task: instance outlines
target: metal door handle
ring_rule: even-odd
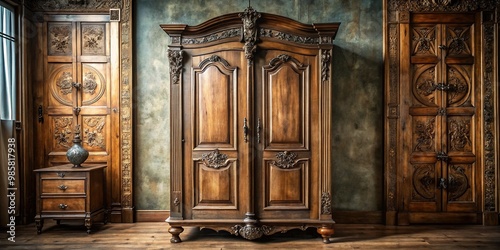
[[[248,138],[247,138],[249,130],[249,128],[247,124],[247,118],[244,118],[243,127],[244,138],[244,142],[248,142]]]

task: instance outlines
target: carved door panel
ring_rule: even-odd
[[[311,105],[314,99],[318,98],[318,89],[317,82],[311,72],[316,72],[317,57],[284,51],[274,50],[263,50],[256,58],[256,120],[253,126],[256,128],[257,159],[255,163],[256,179],[256,201],[258,217],[262,219],[289,218],[291,213],[285,213],[293,211],[294,216],[302,218],[309,218],[314,216],[310,213],[317,213],[318,208],[317,199],[318,183],[310,180],[316,180],[318,176],[311,176],[318,172],[318,155],[311,152],[317,152],[318,124],[318,105]]]
[[[251,155],[249,143],[248,130],[250,119],[246,112],[248,99],[245,67],[241,67],[244,57],[239,47],[237,51],[228,51],[199,55],[194,55],[191,59],[191,69],[186,72],[187,76],[183,79],[191,79],[183,85],[185,101],[184,109],[189,109],[191,116],[186,118],[185,122],[192,125],[192,131],[185,131],[186,160],[185,165],[186,176],[190,176],[186,182],[190,188],[188,197],[184,197],[186,205],[193,209],[186,212],[186,216],[193,219],[228,218],[242,218],[249,208],[250,190],[250,181],[249,162]]]
[[[458,20],[456,15],[443,16],[439,23],[426,22],[425,15],[414,14],[414,22],[411,26],[410,47],[410,56],[411,82],[409,103],[408,135],[412,138],[406,142],[407,157],[406,174],[408,210],[412,212],[474,212],[479,209],[480,185],[476,180],[480,172],[476,155],[477,139],[476,131],[478,107],[476,95],[475,62],[474,15],[461,16]]]
[[[44,113],[48,116],[44,122],[45,131],[45,167],[67,163],[66,152],[72,145],[76,128],[78,124],[83,147],[89,151],[89,157],[86,163],[110,163],[111,128],[110,119],[111,93],[109,23],[100,16],[96,21],[89,18],[80,21],[70,20],[60,20],[52,15],[44,25],[46,34],[45,44],[46,48],[44,86]]]

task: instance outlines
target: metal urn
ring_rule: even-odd
[[[88,158],[89,154],[89,152],[85,149],[83,147],[81,143],[82,141],[80,138],[80,125],[77,125],[75,131],[75,135],[73,141],[73,146],[69,149],[68,150],[66,154],[68,160],[75,166],[72,167],[82,167],[81,164]]]

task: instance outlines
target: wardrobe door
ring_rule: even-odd
[[[319,163],[318,158],[318,144],[319,131],[318,124],[318,103],[317,68],[317,57],[313,54],[307,54],[307,51],[292,52],[283,50],[264,50],[256,54],[256,68],[256,125],[257,159],[255,163],[256,177],[256,200],[258,217],[263,220],[272,219],[310,218],[318,216],[318,184],[317,177]]]
[[[251,118],[247,116],[247,83],[245,79],[245,67],[241,67],[242,63],[246,60],[240,50],[205,52],[199,51],[188,52],[190,69],[186,71],[184,79],[183,96],[185,104],[183,108],[184,124],[190,124],[191,129],[184,130],[185,147],[184,151],[185,157],[184,179],[185,187],[186,201],[185,219],[214,219],[219,218],[232,219],[242,219],[249,208],[250,190],[249,160],[251,155],[249,144],[249,123]]]

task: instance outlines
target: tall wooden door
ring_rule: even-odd
[[[256,151],[255,171],[256,175],[256,201],[258,217],[264,221],[268,219],[288,219],[292,211],[294,216],[302,218],[314,218],[318,216],[318,193],[319,187],[316,176],[319,171],[319,154],[312,153],[318,151],[319,125],[318,121],[319,105],[313,105],[313,100],[318,98],[318,81],[316,72],[318,59],[314,54],[307,50],[300,50],[290,51],[285,49],[263,50],[258,52],[256,58],[256,118],[254,126],[257,130],[255,135]]]
[[[249,96],[247,92],[248,86],[245,67],[242,67],[245,58],[240,44],[234,43],[236,47],[231,49],[231,45],[227,45],[222,49],[211,48],[212,52],[207,53],[208,50],[195,50],[189,59],[191,68],[185,72],[182,85],[183,106],[177,105],[176,109],[191,111],[185,112],[183,124],[191,124],[192,128],[183,132],[183,144],[185,157],[184,168],[186,187],[185,191],[184,204],[192,209],[187,211],[184,215],[186,219],[240,219],[249,211],[250,189],[250,166],[249,162],[251,158],[249,129],[251,118],[247,114]],[[175,203],[173,211],[177,211]]]
[[[112,158],[118,156],[119,135],[114,131],[119,131],[118,114],[119,90],[112,62],[116,56],[112,52],[112,41],[119,38],[111,35],[109,15],[46,15],[43,24],[43,37],[40,42],[43,53],[43,81],[37,86],[35,94],[41,98],[41,102],[36,100],[38,111],[38,119],[37,134],[42,143],[37,144],[37,161],[40,165],[35,168],[49,167],[68,163],[66,152],[72,146],[74,137],[78,125],[83,147],[89,151],[89,156],[85,163],[99,163],[106,164],[108,193],[107,202],[120,202],[120,195],[112,195],[112,189],[119,190],[119,182],[113,182],[111,177],[119,173],[114,165],[119,166],[117,160]],[[113,155],[113,147],[117,153]]]
[[[446,15],[428,14],[413,14],[411,18],[410,30],[408,39],[409,53],[410,84],[405,93],[408,101],[405,110],[407,117],[404,134],[406,138],[404,149],[405,170],[403,203],[409,214],[409,223],[445,223],[450,222],[479,223],[481,218],[478,214],[481,203],[481,172],[478,151],[480,146],[479,121],[480,114],[478,68],[478,35],[475,25],[476,18],[474,14],[450,14]]]

